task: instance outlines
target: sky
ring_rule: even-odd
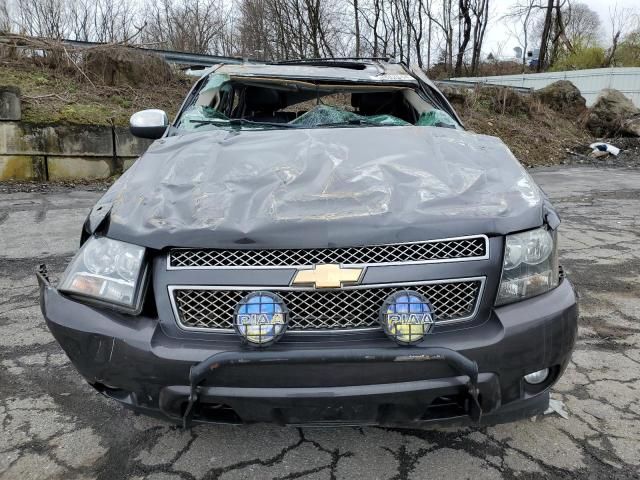
[[[500,18],[508,12],[510,7],[518,1],[516,0],[497,0],[493,1],[492,14],[493,21],[489,26],[486,33],[485,44],[483,49],[486,53],[493,52],[494,54],[501,52],[503,57],[509,57],[513,56],[513,48],[517,46],[518,42],[509,34],[509,29]],[[603,28],[603,44],[608,45],[611,41],[611,28],[609,18],[609,10],[617,6],[620,9],[633,8],[640,14],[640,0],[574,0],[574,3],[585,3],[600,16]]]

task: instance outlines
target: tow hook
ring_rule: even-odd
[[[36,275],[38,279],[39,283],[43,283],[47,285],[51,284],[50,283],[50,280],[47,267],[46,264],[40,264],[37,269],[36,271]]]
[[[472,420],[480,424],[482,416],[482,408],[479,402],[479,390],[477,386],[477,383],[475,384],[471,381],[467,384],[468,392],[472,400],[469,406],[469,415]]]
[[[187,429],[190,425],[193,417],[193,408],[197,402],[199,397],[199,393],[200,387],[192,384],[191,386],[189,398],[188,399],[188,403],[182,418],[182,423],[183,429]]]

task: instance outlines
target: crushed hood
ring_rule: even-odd
[[[477,234],[503,234],[538,226],[543,223],[544,195],[504,144],[496,138],[446,128],[409,126],[248,131],[211,130],[165,138],[157,141],[111,188],[92,210],[89,225],[91,231],[102,223],[109,237],[157,249],[171,246],[235,248],[309,248],[404,242]]]

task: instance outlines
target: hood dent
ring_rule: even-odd
[[[542,192],[499,139],[461,131],[432,127],[377,127],[371,128],[316,129],[237,132],[214,130],[166,138],[156,142],[112,187],[94,208],[111,206],[108,236],[153,248],[176,246],[237,248],[247,243],[263,248],[314,247],[412,241],[480,233],[501,234],[542,225]]]

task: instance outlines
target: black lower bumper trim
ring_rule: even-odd
[[[354,363],[391,362],[418,362],[439,361],[444,362],[468,380],[464,385],[471,401],[467,409],[469,417],[475,422],[480,422],[483,410],[479,400],[478,369],[476,362],[471,360],[457,352],[446,348],[434,347],[418,350],[408,347],[399,347],[394,349],[372,348],[363,353],[355,351],[326,350],[272,351],[224,352],[216,354],[190,368],[188,401],[181,420],[185,429],[189,426],[193,417],[194,408],[203,395],[202,383],[225,366],[275,363],[280,364],[320,363]],[[368,387],[344,387],[332,390],[331,397],[350,396],[361,396]],[[208,386],[206,394],[210,397],[224,396],[222,388]],[[312,396],[320,393],[313,389],[303,389],[296,396]],[[268,393],[260,389],[263,397]],[[384,386],[375,386],[380,390]],[[321,389],[326,392],[327,388]]]

